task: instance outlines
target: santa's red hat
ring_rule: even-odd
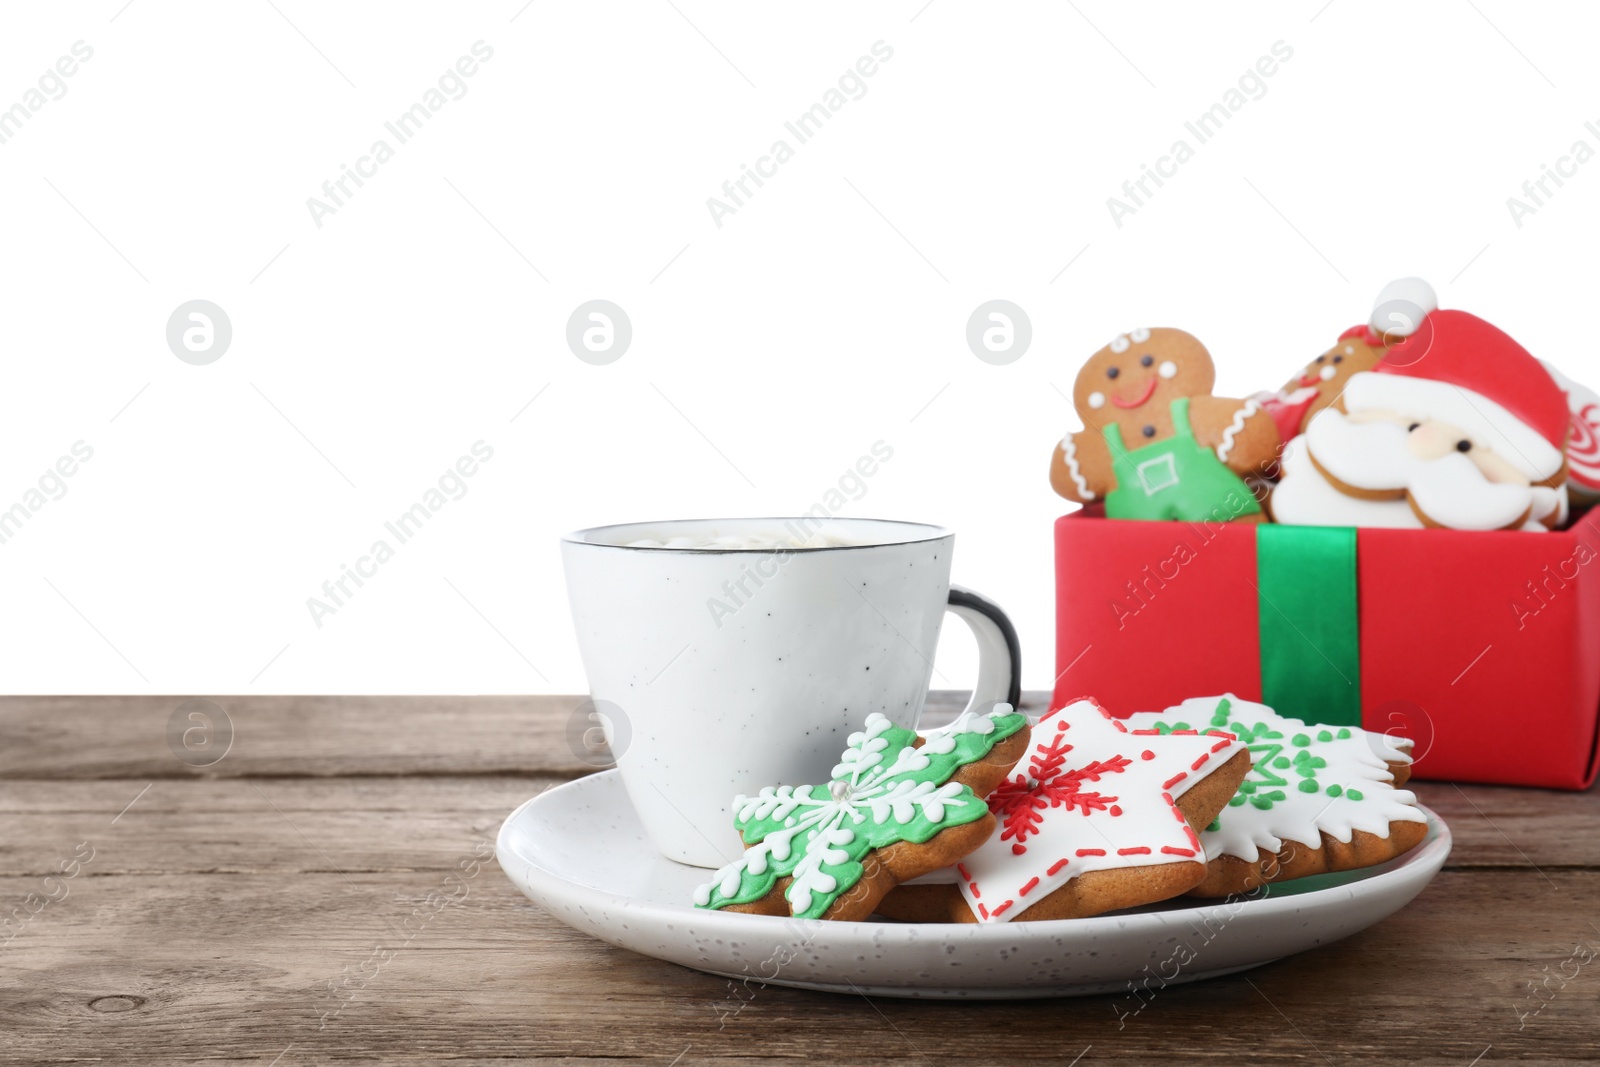
[[[1563,467],[1570,415],[1564,394],[1538,360],[1501,329],[1460,310],[1430,310],[1412,334],[1391,348],[1373,372],[1353,376],[1344,395],[1346,410],[1389,410],[1407,417],[1434,419],[1458,427],[1476,443],[1495,452],[1537,483],[1555,474]]]

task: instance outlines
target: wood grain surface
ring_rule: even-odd
[[[487,852],[509,810],[544,787],[593,771],[595,757],[568,742],[577,697],[214,697],[234,726],[228,754],[204,769],[182,763],[168,746],[168,719],[185,698],[15,698],[0,698],[0,921],[0,1063],[443,1063],[691,1064],[716,1061],[899,1064],[956,1057],[972,1063],[1080,1063],[1582,1063],[1600,1058],[1600,795],[1417,782],[1418,796],[1451,824],[1457,844],[1446,869],[1413,905],[1361,935],[1256,970],[1163,991],[1130,1019],[1125,996],[973,1004],[892,1000],[743,986],[616,949],[564,927],[513,890]],[[956,696],[941,693],[937,711],[949,715]]]

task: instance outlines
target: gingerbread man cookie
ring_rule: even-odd
[[[1211,898],[1249,892],[1265,884],[1328,872],[1358,869],[1387,861],[1417,846],[1426,836],[1426,818],[1411,792],[1397,788],[1410,776],[1410,741],[1349,727],[1317,726],[1276,713],[1272,708],[1231,696],[1191,699],[1160,713],[1138,713],[1127,721],[1166,733],[1201,728],[1231,731],[1248,745],[1254,765],[1233,799],[1200,836],[1208,863],[1207,877],[1189,895]]]
[[[947,728],[922,735],[896,725],[879,713],[868,716],[863,731],[850,735],[848,746],[827,785],[764,787],[756,796],[734,798],[735,824],[747,846],[746,852],[695,891],[694,904],[702,908],[847,921],[866,919],[894,885],[949,864],[969,853],[991,835],[996,823],[983,799],[1009,772],[1026,748],[1030,734],[1026,718],[1003,703],[988,715],[966,715]]]
[[[1086,698],[1046,714],[1035,727],[1026,767],[989,794],[988,806],[1000,820],[1001,831],[955,865],[955,885],[915,885],[916,896],[891,897],[882,912],[890,917],[936,919],[941,909],[946,921],[989,923],[1081,917],[1167,899],[1184,893],[1206,878],[1206,865],[1198,832],[1224,808],[1249,770],[1249,752],[1231,733],[1210,730],[1167,734],[1127,727]]]
[[[1273,418],[1282,442],[1286,443],[1305,431],[1307,425],[1314,416],[1335,403],[1353,374],[1374,369],[1389,347],[1388,341],[1368,324],[1362,324],[1351,328],[1340,335],[1336,343],[1309,363],[1279,391],[1259,398],[1262,406]]]
[[[1214,397],[1215,367],[1205,347],[1194,336],[1173,328],[1138,329],[1113,341],[1090,358],[1077,377],[1072,401],[1086,429],[1067,435],[1054,450],[1050,483],[1063,498],[1087,504],[1104,498],[1107,517],[1175,521],[1261,521],[1263,512],[1243,476],[1256,474],[1275,457],[1279,442],[1273,419],[1258,402]]]

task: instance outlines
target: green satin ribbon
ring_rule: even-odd
[[[1263,524],[1256,529],[1257,581],[1263,702],[1283,713],[1317,724],[1361,726],[1360,634],[1357,593],[1357,529],[1350,527],[1321,527]]]

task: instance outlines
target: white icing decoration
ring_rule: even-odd
[[[1405,337],[1411,335],[1421,324],[1422,319],[1438,309],[1437,297],[1430,284],[1420,278],[1408,277],[1391,281],[1382,288],[1375,299],[1369,325],[1380,335]]]
[[[1087,400],[1088,406],[1092,409],[1099,409],[1105,406],[1106,400],[1105,394],[1097,391],[1090,394]]]
[[[1075,447],[1070,434],[1062,439],[1060,446],[1063,453],[1063,460],[1081,499],[1087,502],[1095,500],[1096,496],[1089,488],[1076,457]]]
[[[1455,450],[1435,459],[1421,459],[1407,446],[1408,428],[1395,421],[1357,422],[1331,407],[1313,419],[1304,436],[1307,449],[1330,478],[1361,490],[1407,492],[1418,508],[1433,522],[1451,529],[1492,530],[1505,528],[1527,512],[1534,502],[1529,485],[1489,482],[1471,458]]]
[[[1170,379],[1176,376],[1178,369],[1174,361],[1168,360],[1162,362],[1158,367],[1158,372],[1161,377],[1165,379]]]
[[[1337,372],[1336,368],[1331,365],[1327,365],[1318,373],[1323,381],[1330,381],[1336,376]]]
[[[794,869],[787,895],[795,912],[803,912],[811,907],[813,892],[825,894],[833,892],[838,886],[837,879],[822,869],[824,864],[837,866],[848,861],[849,853],[834,846],[850,844],[854,839],[854,832],[842,826],[819,831],[816,838],[822,847],[813,846]]]
[[[1139,328],[1130,332],[1129,336],[1132,342],[1142,344],[1150,339],[1150,330],[1147,328]]]
[[[1570,500],[1567,492],[1562,488],[1553,489],[1542,486],[1532,487],[1533,500],[1533,509],[1529,520],[1542,525],[1553,516],[1553,525],[1559,527],[1565,525],[1570,516]]]
[[[1002,702],[995,705],[990,712],[982,714],[972,711],[965,711],[949,724],[939,728],[918,732],[924,742],[917,751],[944,753],[953,750],[957,736],[964,734],[973,734],[986,737],[993,733],[996,727],[996,717],[1016,713],[1012,704]]]
[[[1282,476],[1270,499],[1274,521],[1292,525],[1318,525],[1421,529],[1422,524],[1405,499],[1373,500],[1354,497],[1340,491],[1329,483],[1311,462],[1306,445],[1307,437],[1303,434],[1292,439],[1285,447],[1280,460]],[[1315,425],[1325,411],[1312,420]]]
[[[1229,425],[1224,432],[1221,442],[1215,451],[1219,460],[1225,462],[1231,452],[1238,434],[1243,430],[1247,420],[1260,411],[1260,406],[1255,400],[1247,400],[1235,413]]]
[[[1201,834],[1209,860],[1227,855],[1254,862],[1260,850],[1277,853],[1288,842],[1320,849],[1322,832],[1346,844],[1357,830],[1387,839],[1392,822],[1426,822],[1410,791],[1394,788],[1387,762],[1410,762],[1410,741],[1349,727],[1349,738],[1337,738],[1338,727],[1314,725],[1276,713],[1272,708],[1231,696],[1194,698],[1160,713],[1136,713],[1127,720],[1130,727],[1180,722],[1199,727],[1208,726],[1221,699],[1229,699],[1228,721],[1255,728],[1258,724],[1283,735],[1281,756],[1292,757],[1299,750],[1324,760],[1327,766],[1317,769],[1318,792],[1301,792],[1292,769],[1264,768],[1291,783],[1278,789],[1285,795],[1265,811],[1248,803],[1224,808],[1217,821],[1218,828]],[[1307,735],[1312,743],[1299,749],[1291,743],[1295,734]],[[1342,795],[1332,798],[1324,792],[1328,784],[1338,784]],[[1316,739],[1323,730],[1336,734],[1331,742]],[[1362,796],[1360,800],[1351,800],[1347,792],[1353,785]],[[1261,782],[1260,771],[1253,770],[1247,780]]]
[[[1133,734],[1089,699],[1046,714],[1033,729],[1030,751],[1018,764],[1012,778],[1037,787],[1033,768],[1050,759],[1058,737],[1069,746],[1057,780],[1093,763],[1126,758],[1126,767],[1080,783],[1081,793],[1099,793],[1106,807],[1088,814],[1067,804],[1039,809],[1040,821],[1027,837],[1023,854],[1015,854],[1002,811],[996,813],[1003,823],[996,833],[957,866],[962,895],[979,923],[1009,922],[1028,907],[1086,871],[1130,868],[1202,858],[1198,843],[1182,814],[1166,797],[1177,798],[1245,747],[1221,733],[1180,736]],[[1003,800],[1008,786],[1003,786],[990,796],[991,803]],[[1107,854],[1078,856],[1079,849],[1102,850]],[[1149,849],[1138,854],[1118,855],[1118,849]],[[1148,749],[1155,757],[1148,761],[1141,756]]]
[[[964,717],[942,731],[933,732],[922,747],[903,747],[888,765],[882,757],[893,722],[877,712],[868,716],[862,731],[851,734],[828,787],[765,786],[754,796],[735,796],[732,809],[740,822],[755,819],[783,821],[783,828],[770,832],[693,892],[696,905],[709,906],[714,888],[728,899],[738,894],[743,872],[761,876],[772,860],[787,861],[797,839],[815,828],[807,853],[796,867],[787,895],[794,913],[805,912],[811,905],[813,893],[832,893],[838,882],[821,867],[846,863],[849,854],[836,847],[854,841],[853,823],[894,821],[904,826],[920,815],[936,824],[945,818],[947,808],[982,802],[957,781],[935,786],[933,782],[891,781],[899,775],[925,770],[930,764],[928,753],[943,754],[954,750],[958,733],[993,734],[996,717],[1013,713],[1010,704],[1000,704],[989,715]]]
[[[1408,487],[1410,497],[1423,514],[1438,524],[1453,529],[1494,530],[1504,528],[1530,513],[1534,505],[1533,487],[1487,482],[1475,464],[1465,454],[1454,453],[1430,462],[1431,476],[1421,480],[1413,479]]]
[[[1125,335],[1118,335],[1109,345],[1110,350],[1114,353],[1120,354],[1128,351],[1131,345],[1130,339]]]
[[[1454,426],[1519,468],[1530,481],[1540,481],[1555,474],[1566,460],[1563,452],[1497,402],[1473,390],[1445,382],[1394,373],[1362,372],[1352,376],[1344,392],[1344,408],[1352,414],[1364,411],[1388,411],[1419,419],[1431,419]]]

